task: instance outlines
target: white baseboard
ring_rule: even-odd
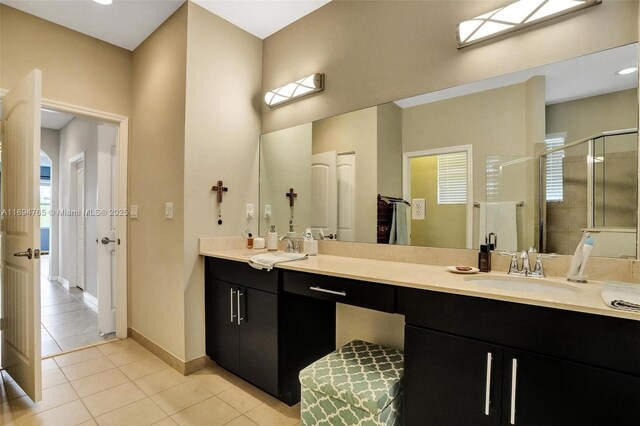
[[[83,298],[87,301],[93,304],[97,307],[98,305],[98,299],[92,295],[85,291],[83,293]]]
[[[71,288],[69,280],[66,279],[60,276],[58,281],[64,288],[69,289]]]
[[[58,276],[54,276],[50,275],[46,277],[49,281],[56,282],[60,283],[60,277]]]

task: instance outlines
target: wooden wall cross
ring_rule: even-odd
[[[293,207],[294,205],[294,201],[298,194],[294,192],[294,188],[290,188],[289,192],[285,194],[289,199],[289,203],[290,207]]]
[[[222,203],[223,197],[223,192],[227,192],[228,188],[223,186],[223,182],[224,181],[220,180],[217,183],[217,185],[212,187],[212,191],[218,192],[217,193],[217,201],[218,203]]]

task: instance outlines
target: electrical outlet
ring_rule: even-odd
[[[266,204],[264,210],[264,218],[267,219],[271,218],[272,213],[272,209],[271,206],[272,205]]]
[[[138,219],[138,205],[132,205],[131,204],[129,213],[131,219]]]
[[[426,215],[426,198],[417,198],[412,200],[412,220],[424,220]]]
[[[169,202],[165,203],[165,218],[168,219],[173,220],[173,212],[174,204]]]
[[[247,204],[246,207],[246,216],[248,219],[252,219],[255,217],[254,206],[253,204]]]

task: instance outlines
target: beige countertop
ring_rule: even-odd
[[[585,284],[572,284],[567,282],[565,278],[549,277],[544,279],[512,277],[503,272],[497,272],[473,274],[455,274],[448,271],[442,266],[376,260],[318,254],[307,259],[276,264],[276,268],[373,282],[405,287],[450,293],[567,310],[636,320],[640,320],[640,314],[613,309],[605,304],[600,293],[602,283],[596,281]],[[491,278],[499,280],[512,279],[521,280],[544,281],[551,289],[547,291],[538,287],[538,291],[514,290],[488,287],[474,280]],[[200,255],[244,262],[248,262],[249,257],[268,251],[265,250],[232,249],[222,250],[201,251]]]

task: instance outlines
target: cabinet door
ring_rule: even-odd
[[[240,376],[259,387],[274,395],[278,395],[278,325],[277,321],[278,315],[278,296],[267,292],[239,287],[239,293],[240,335],[239,344]]]
[[[609,425],[638,425],[640,421],[640,378],[585,365],[519,351],[505,352],[503,417],[505,425]]]
[[[442,426],[477,425],[500,425],[501,411],[502,379],[502,351],[499,347],[407,325],[405,331],[405,425],[429,424]]]
[[[238,346],[239,342],[239,328],[237,318],[237,287],[228,283],[208,277],[206,280],[205,293],[206,346],[207,355],[221,366],[235,373],[239,372]]]

